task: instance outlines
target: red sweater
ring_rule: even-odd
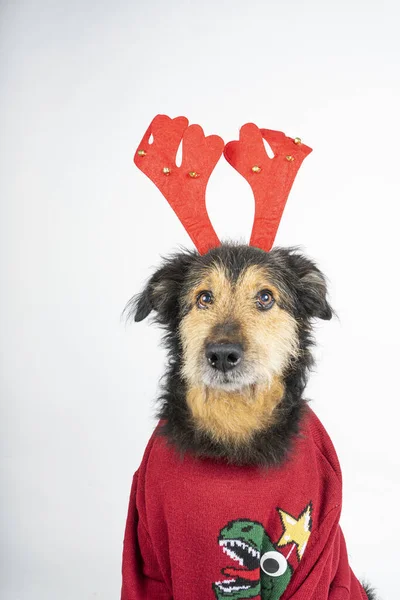
[[[251,598],[257,600],[367,600],[367,596],[349,566],[345,542],[339,523],[342,498],[342,484],[340,466],[331,440],[313,411],[307,408],[302,424],[302,435],[296,438],[290,458],[277,468],[248,467],[231,465],[214,459],[199,459],[187,452],[182,460],[175,449],[155,430],[147,446],[141,465],[134,475],[124,541],[122,576],[122,600],[238,600]]]

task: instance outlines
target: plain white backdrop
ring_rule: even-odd
[[[119,317],[127,299],[140,290],[162,255],[191,242],[159,191],[132,164],[133,153],[154,114],[183,115],[226,140],[237,139],[239,127],[248,121],[301,138],[315,150],[304,162],[290,196],[277,238],[278,245],[302,244],[304,251],[316,259],[330,279],[331,300],[340,318],[317,326],[318,365],[306,393],[335,443],[344,474],[344,506],[342,522],[354,571],[377,585],[383,600],[398,599],[400,513],[399,402],[399,201],[400,81],[399,6],[397,0],[279,1],[155,1],[1,0],[0,5],[0,104],[1,294],[0,298],[2,434],[2,600],[107,600],[119,598],[121,551],[130,484],[153,426],[158,380],[163,371],[164,353],[159,347],[160,333],[145,322],[125,328]],[[251,191],[237,173],[221,159],[209,183],[208,208],[216,230],[224,238],[248,238],[254,213]]]

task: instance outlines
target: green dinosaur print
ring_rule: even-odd
[[[260,596],[262,600],[279,600],[287,587],[291,578],[292,570],[284,555],[276,550],[272,542],[261,523],[245,519],[231,521],[220,531],[218,542],[224,552],[237,564],[233,566],[228,566],[222,569],[222,573],[226,578],[212,584],[213,590],[217,599],[241,600]]]

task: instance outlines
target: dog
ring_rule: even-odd
[[[158,423],[134,478],[124,543],[122,600],[190,600],[211,598],[240,600],[245,598],[309,600],[376,600],[376,593],[367,583],[360,585],[348,564],[344,538],[338,523],[341,505],[341,480],[339,463],[329,438],[303,396],[313,360],[313,324],[316,319],[329,320],[335,314],[327,298],[327,279],[316,264],[297,248],[274,247],[270,252],[246,245],[225,243],[201,255],[195,251],[181,251],[164,260],[141,293],[128,302],[125,315],[140,322],[150,315],[164,330],[169,359],[159,399]],[[220,563],[225,556],[230,565]]]

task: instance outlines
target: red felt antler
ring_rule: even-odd
[[[221,244],[213,228],[206,209],[205,196],[206,188],[209,178],[223,151],[224,143],[222,139],[215,135],[205,137],[202,128],[198,125],[188,125],[188,120],[184,117],[179,117],[172,119],[164,115],[158,115],[153,120],[145,134],[135,154],[134,162],[157,186],[169,203],[185,228],[199,252],[203,254],[213,247]],[[176,164],[176,155],[182,139],[182,162],[180,168]],[[152,135],[153,141],[149,143]]]
[[[288,196],[298,170],[304,159],[313,150],[302,143],[299,138],[291,139],[281,132],[259,128],[251,122],[241,128],[239,141],[232,141],[225,146],[224,155],[228,162],[247,180],[251,187],[255,198],[255,215],[253,228],[250,241],[250,245],[269,251],[272,247],[286,202]],[[273,159],[269,158],[264,146],[263,137],[271,145],[274,155]]]

